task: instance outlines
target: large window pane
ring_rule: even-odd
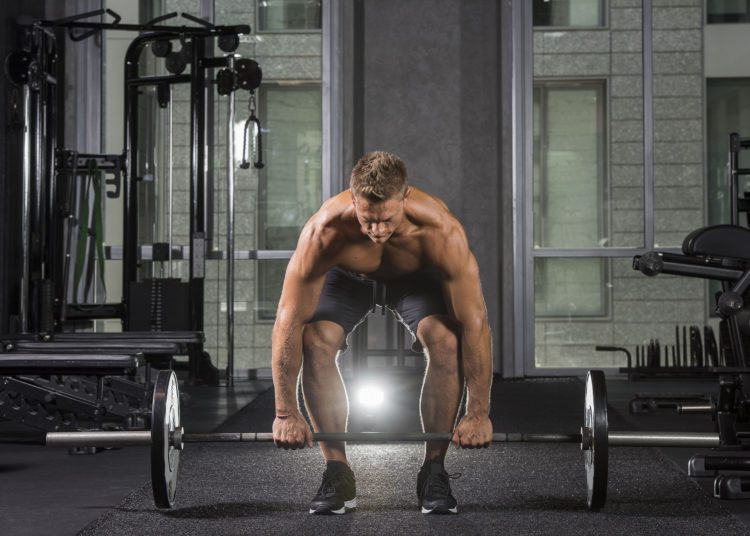
[[[604,85],[600,82],[574,84],[558,83],[537,83],[534,92],[534,246],[560,248],[608,246],[607,213],[605,198],[604,137]]]
[[[603,316],[607,311],[605,290],[607,278],[606,269],[607,263],[606,259],[592,258],[538,258],[535,262],[534,276],[535,280],[535,313],[537,317],[544,316],[553,317],[588,316]]]
[[[263,115],[266,119],[264,146],[266,165],[261,174],[261,185],[260,192],[262,249],[294,249],[299,232],[306,221],[317,209],[321,202],[321,94],[319,85],[303,86],[276,86],[264,87],[261,93]]]
[[[322,142],[321,121],[321,93],[319,84],[299,86],[263,86],[261,93],[261,109],[266,120],[265,153],[266,166],[260,176],[259,207],[259,241],[261,249],[294,249],[301,227],[318,208],[321,202],[321,146]],[[262,318],[274,318],[286,263],[269,262],[260,266],[258,283],[259,313]]]
[[[533,7],[533,26],[552,27],[596,27],[605,25],[604,18],[604,0],[534,0]]]
[[[750,22],[750,0],[709,0],[706,2],[707,18],[707,23],[746,23]]]
[[[321,30],[321,20],[322,4],[321,0],[258,0],[258,14],[259,30],[266,31],[309,30]]]
[[[707,79],[707,104],[706,108],[707,148],[708,216],[708,224],[730,223],[730,204],[728,155],[729,149],[729,134],[734,132],[743,137],[750,137],[750,79]],[[750,168],[750,153],[742,150],[739,154],[739,168]],[[749,180],[747,176],[739,176],[739,193],[750,190]],[[744,225],[748,220],[741,216],[740,223]]]

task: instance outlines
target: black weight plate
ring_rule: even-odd
[[[239,87],[244,90],[253,91],[260,86],[262,79],[262,70],[259,64],[255,60],[244,58],[242,58],[235,61],[235,68],[238,73]]]
[[[172,51],[172,41],[165,39],[161,40],[157,40],[152,43],[151,48],[152,52],[154,56],[164,58],[168,56]]]
[[[237,34],[231,33],[233,34],[223,34],[218,37],[218,45],[220,49],[224,52],[228,53],[233,52],[238,48],[240,40]]]
[[[7,57],[6,55],[4,66],[6,76],[13,84],[22,85],[27,83],[29,79],[28,69],[32,61],[31,53],[21,50],[11,52]]]
[[[608,472],[608,427],[606,382],[604,374],[601,370],[593,370],[588,372],[586,384],[584,424],[591,432],[591,448],[584,450],[584,454],[587,488],[587,501],[589,509],[597,510],[604,506],[606,501]]]
[[[170,433],[180,426],[179,390],[176,376],[173,371],[163,370],[158,373],[153,394],[151,434],[152,438],[151,449],[151,465],[152,485],[155,505],[160,508],[170,508],[174,505],[180,454],[180,450],[174,448],[170,439]]]
[[[170,73],[178,75],[183,73],[182,72],[186,69],[187,63],[179,52],[170,52],[165,59],[165,66]]]

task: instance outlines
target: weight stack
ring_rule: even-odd
[[[153,278],[137,282],[131,282],[129,289],[128,312],[128,325],[130,331],[190,331],[190,290],[189,283],[173,278]]]

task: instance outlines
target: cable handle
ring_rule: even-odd
[[[250,164],[247,158],[248,136],[248,130],[251,124],[256,128],[255,141],[257,142],[253,145],[257,146],[257,157],[253,163],[253,164],[256,169],[260,169],[264,168],[264,164],[262,160],[262,142],[261,125],[259,120],[255,113],[256,108],[254,92],[252,90],[250,93],[249,105],[248,106],[250,114],[245,123],[243,137],[243,157],[240,166],[241,169],[249,169]]]

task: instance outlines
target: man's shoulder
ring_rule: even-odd
[[[461,225],[457,218],[452,214],[448,206],[441,198],[418,189],[414,188],[408,206],[407,211],[416,225],[427,231],[431,231],[435,234],[451,233],[455,228],[461,228]]]
[[[298,245],[325,254],[338,249],[349,240],[357,226],[352,226],[355,221],[347,204],[342,203],[340,199],[332,198],[325,202],[318,211],[308,221],[300,236],[300,241]]]

